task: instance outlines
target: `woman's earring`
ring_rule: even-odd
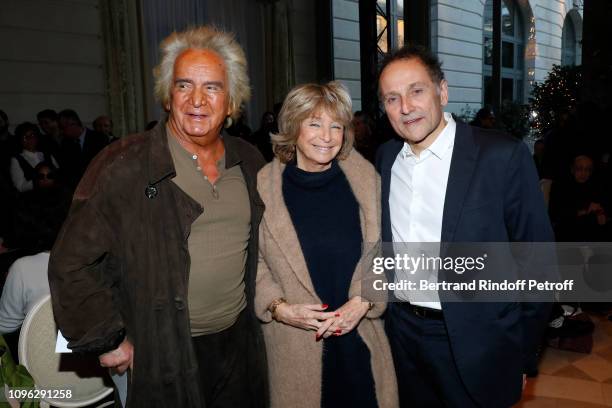
[[[224,127],[227,128],[231,127],[233,123],[232,117],[228,116],[225,121]]]

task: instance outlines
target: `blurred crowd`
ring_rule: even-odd
[[[36,121],[23,122],[16,126],[12,135],[9,131],[10,122],[6,113],[0,110],[0,189],[2,196],[0,211],[0,252],[15,251],[19,254],[35,253],[41,250],[41,243],[37,232],[38,228],[57,230],[62,223],[67,213],[72,194],[89,163],[98,152],[116,139],[112,132],[112,120],[106,116],[99,116],[93,122],[94,130],[86,128],[75,110],[65,109],[58,113],[50,109],[46,109],[36,114]],[[14,257],[2,257],[10,262]]]

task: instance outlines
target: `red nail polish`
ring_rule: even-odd
[[[328,309],[328,304],[322,304],[322,308],[326,309],[327,307]]]
[[[340,317],[340,313],[335,313],[335,317]]]
[[[319,342],[321,338],[322,337],[317,334],[315,338],[317,343],[318,342]]]
[[[338,330],[335,330],[336,335],[337,334],[341,334],[342,330],[340,329],[336,329]]]

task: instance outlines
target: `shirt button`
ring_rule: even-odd
[[[192,157],[193,160],[197,160],[198,157],[195,153]]]
[[[195,168],[199,171],[201,171],[201,167],[199,166],[198,166]]]

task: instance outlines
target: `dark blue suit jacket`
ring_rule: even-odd
[[[529,151],[523,142],[500,133],[457,123],[455,139],[444,206],[441,238],[442,242],[553,242],[554,238],[539,185],[537,173]],[[456,364],[463,381],[473,398],[485,407],[510,406],[520,399],[522,373],[533,371],[536,366],[536,351],[550,313],[550,304],[449,302],[442,301],[443,311]],[[377,156],[377,168],[381,176],[382,210],[382,242],[392,242],[389,202],[391,168],[403,145],[403,140],[391,140],[380,147]]]

